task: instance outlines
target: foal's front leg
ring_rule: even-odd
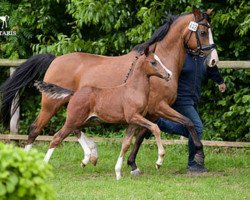
[[[163,157],[164,159],[165,152],[160,136],[161,132],[158,126],[145,118],[142,116],[138,114],[135,114],[132,118],[130,122],[131,123],[139,125],[148,129],[153,133],[156,139],[156,141],[158,148],[158,160],[156,162],[156,168],[159,169],[163,162]]]
[[[115,168],[116,178],[117,180],[121,179],[121,171],[124,158],[125,155],[130,145],[134,135],[135,131],[134,129],[138,127],[134,126],[129,126],[126,131],[126,134],[123,140],[122,145],[121,151],[116,164]]]

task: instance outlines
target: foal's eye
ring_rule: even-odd
[[[205,37],[207,35],[206,31],[200,31],[200,33],[201,37]]]
[[[156,61],[151,61],[150,63],[154,66],[156,66]]]

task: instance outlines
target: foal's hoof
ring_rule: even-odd
[[[161,165],[156,163],[155,167],[156,167],[157,170],[159,170],[161,166]]]
[[[98,158],[93,156],[94,157],[90,157],[90,162],[95,166],[96,166]]]
[[[81,167],[83,168],[87,165],[86,164],[85,165],[82,161],[81,163]]]
[[[139,176],[141,173],[139,169],[139,168],[136,169],[130,172],[131,175],[135,176]]]
[[[121,175],[117,175],[116,178],[117,182],[118,181],[123,177]]]

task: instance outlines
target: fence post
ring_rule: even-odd
[[[17,93],[16,96],[13,101],[12,104],[11,109],[11,113],[12,117],[10,123],[10,132],[16,134],[18,133],[19,125],[20,113],[20,109],[19,105],[15,112],[14,114],[13,112],[14,106],[13,106],[18,100],[19,98]],[[13,74],[13,73],[15,70],[14,66],[13,68],[12,66],[10,69],[10,75]]]

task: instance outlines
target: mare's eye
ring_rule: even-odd
[[[150,63],[154,66],[156,66],[156,61],[151,61]]]
[[[200,33],[201,37],[205,37],[207,35],[206,31],[200,31]]]

